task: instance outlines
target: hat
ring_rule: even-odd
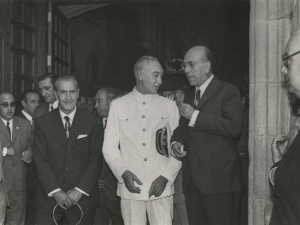
[[[158,93],[160,93],[166,91],[177,90],[185,86],[190,86],[189,83],[189,82],[185,75],[173,75],[173,76],[166,78],[162,80],[162,84],[159,86]]]

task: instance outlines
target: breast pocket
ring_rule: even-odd
[[[153,116],[153,123],[152,123],[154,127],[153,128],[158,130],[159,129],[163,128],[164,127],[169,124],[169,115],[165,112],[158,112],[160,111],[156,112]]]
[[[124,115],[118,118],[119,121],[120,135],[121,136],[135,136],[137,133],[138,124],[137,123],[137,119],[135,115]]]

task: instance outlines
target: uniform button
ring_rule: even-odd
[[[147,158],[144,158],[144,161],[147,161]]]
[[[145,115],[142,115],[142,118],[145,118]]]
[[[144,128],[143,131],[144,132],[147,130]]]
[[[145,105],[145,102],[144,102],[141,104]]]
[[[68,170],[68,167],[66,167],[66,170]]]
[[[143,143],[143,146],[146,146],[146,143]]]

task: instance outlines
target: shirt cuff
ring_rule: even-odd
[[[56,189],[49,193],[48,196],[48,197],[52,197],[54,193],[59,192],[57,191],[61,191],[60,187],[59,189]]]
[[[271,183],[273,186],[274,188],[274,180],[273,182],[275,172],[277,168],[278,167],[275,167],[271,169],[269,173],[269,179]]]
[[[88,196],[90,195],[80,189],[76,187],[75,188],[76,190],[87,196]]]
[[[3,156],[6,156],[7,154],[7,147],[3,147],[3,153],[2,151]]]
[[[192,115],[192,116],[188,125],[191,127],[194,127],[195,125],[196,120],[200,111],[196,110],[195,110],[193,114]]]

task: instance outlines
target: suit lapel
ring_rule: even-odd
[[[194,106],[195,92],[195,88],[194,88],[188,92],[188,95],[187,93],[184,99],[184,103],[188,104],[192,106]]]
[[[218,85],[218,79],[214,77],[210,83],[209,84],[204,93],[201,97],[200,101],[197,106],[196,109],[199,110],[204,103],[211,98],[217,89]]]
[[[50,117],[51,125],[50,124],[53,133],[63,148],[64,149],[66,149],[66,134],[61,117],[59,111],[58,107],[57,109],[53,110],[56,112],[51,113]]]
[[[19,133],[20,128],[20,124],[19,120],[15,117],[13,117],[13,122],[12,137],[12,143],[14,142]]]
[[[10,137],[6,126],[3,122],[1,118],[0,120],[0,133],[1,131],[10,142],[11,142],[11,137]]]
[[[85,120],[84,119],[81,115],[81,112],[79,108],[77,106],[76,112],[74,116],[74,117],[70,130],[70,132],[67,147],[67,151],[68,155],[70,153],[73,146],[76,141],[79,134],[81,134],[82,130],[81,126],[81,122]]]

